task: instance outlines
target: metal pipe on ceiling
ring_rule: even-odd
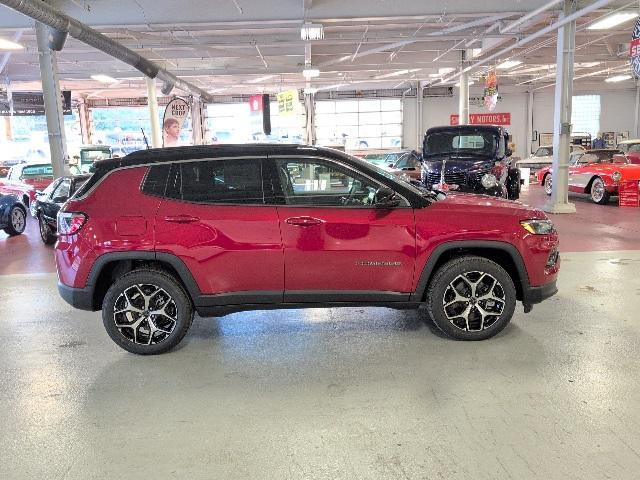
[[[572,14],[560,19],[556,22],[520,40],[514,44],[499,51],[463,69],[459,72],[441,80],[440,84],[448,83],[458,78],[462,75],[510,52],[514,49],[524,45],[542,36],[555,31],[561,27],[583,16],[607,5],[615,0],[598,0],[590,5]]]
[[[170,72],[155,63],[82,23],[58,11],[43,1],[33,0],[0,0],[0,4],[4,5],[60,32],[66,32],[74,38],[114,57],[130,65],[151,79],[157,77],[165,82],[166,87],[175,87],[199,96],[206,102],[212,101],[212,97],[209,93],[190,83],[180,79]]]
[[[507,33],[543,12],[559,4],[564,2],[564,0],[552,0],[544,5],[536,9],[511,23],[500,29],[500,33]]]

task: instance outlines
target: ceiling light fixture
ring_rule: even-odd
[[[411,73],[414,73],[421,70],[422,69],[407,69],[376,76],[375,75],[374,79],[381,79],[399,76]]]
[[[443,76],[453,72],[456,69],[454,68],[448,67],[438,68],[438,76]]]
[[[638,16],[637,12],[618,12],[599,20],[587,27],[588,30],[605,30],[621,24],[626,22]]]
[[[304,69],[302,73],[305,78],[308,79],[315,78],[319,76],[321,72],[317,69]]]
[[[91,78],[96,81],[103,83],[117,83],[120,81],[116,79],[107,75],[101,74],[93,74],[95,75],[91,75]]]
[[[301,39],[305,41],[309,41],[320,40],[324,39],[324,33],[323,24],[304,23],[301,29]]]
[[[604,82],[615,83],[625,81],[630,79],[633,77],[630,75],[626,74],[624,75],[620,75],[606,78]]]
[[[0,50],[19,50],[24,48],[25,47],[21,45],[12,41],[0,38]]]
[[[507,60],[497,65],[496,68],[499,69],[504,70],[512,68],[521,64],[522,64],[522,61],[516,60]]]

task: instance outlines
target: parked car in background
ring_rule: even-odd
[[[11,167],[8,176],[4,179],[0,179],[0,193],[11,194],[19,198],[27,208],[35,200],[37,192],[43,190],[53,182],[53,169],[50,163],[35,164],[33,163],[22,163]]]
[[[520,169],[525,168],[529,168],[530,177],[530,181],[535,182],[537,177],[537,172],[542,169],[553,164],[553,146],[549,145],[541,146],[529,157],[518,161],[515,166]],[[582,145],[570,145],[570,154],[576,152],[584,153],[586,150]]]
[[[87,145],[80,148],[79,156],[74,158],[69,167],[70,172],[72,175],[85,174],[90,172],[91,168],[96,161],[107,159],[113,157],[113,151],[111,146],[103,145]]]
[[[542,211],[514,202],[480,196],[438,193],[406,183],[381,168],[335,150],[308,146],[252,145],[204,146],[149,150],[97,163],[94,174],[59,211],[55,255],[61,296],[74,307],[91,311],[102,310],[103,324],[112,339],[118,346],[136,354],[156,354],[170,350],[186,336],[196,310],[201,316],[218,316],[236,311],[327,306],[380,306],[405,309],[425,308],[444,334],[462,340],[483,340],[498,334],[509,322],[519,300],[526,311],[557,292],[556,280],[560,264],[557,231]],[[502,130],[483,131],[488,142],[498,142]]]
[[[602,205],[607,204],[612,196],[617,196],[619,183],[628,180],[640,180],[640,165],[630,164],[627,159],[620,155],[620,151],[615,149],[594,149],[581,154],[573,154],[569,168],[569,192],[588,194],[593,202]],[[543,187],[548,196],[552,194],[552,167],[546,167],[538,172],[537,179]]]
[[[90,175],[79,175],[58,178],[48,187],[42,192],[37,194],[35,200],[30,207],[30,212],[32,216],[38,219],[41,238],[45,244],[50,244],[54,243],[57,237],[57,216],[58,212],[64,203],[86,182]]]
[[[421,181],[421,177],[422,157],[416,152],[403,152],[399,154],[390,154],[386,160],[387,162],[386,169],[395,175],[406,181]]]
[[[19,199],[14,195],[0,194],[0,229],[3,229],[5,233],[11,236],[22,234],[26,227],[27,216],[26,213],[26,209]]]
[[[634,140],[628,140],[618,143],[617,148],[619,150],[624,154],[629,161],[629,163],[636,164],[640,164],[640,139],[636,139]]]
[[[512,167],[510,157],[512,153],[507,147],[508,133],[500,126],[479,126],[463,125],[430,128],[425,134],[422,158],[422,182],[428,188],[446,188],[456,191],[489,195],[502,198],[517,199],[520,193],[520,176],[518,170]]]

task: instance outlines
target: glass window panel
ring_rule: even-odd
[[[368,112],[366,113],[360,113],[359,118],[359,125],[371,125],[375,124],[379,125],[381,122],[381,112]]]
[[[358,124],[358,113],[343,113],[335,115],[335,125],[355,126],[359,125]]]
[[[359,103],[359,112],[379,112],[380,110],[380,100],[360,100]]]
[[[401,109],[401,101],[396,99],[387,99],[385,100],[381,100],[380,103],[380,110],[383,111],[400,111]]]
[[[333,101],[318,101],[315,106],[316,114],[321,114],[328,113],[332,114],[335,113],[335,102]]]
[[[358,112],[358,100],[345,100],[341,101],[336,101],[336,113],[343,113]]]
[[[384,136],[402,136],[402,125],[400,124],[384,124],[386,125],[382,125],[382,131],[381,135]]]

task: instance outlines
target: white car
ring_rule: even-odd
[[[516,168],[526,168],[530,169],[530,179],[535,182],[536,172],[544,168],[553,164],[553,145],[547,145],[545,146],[540,146],[528,159],[520,160],[516,163]],[[579,152],[585,152],[586,150],[582,145],[570,145],[570,153]]]

